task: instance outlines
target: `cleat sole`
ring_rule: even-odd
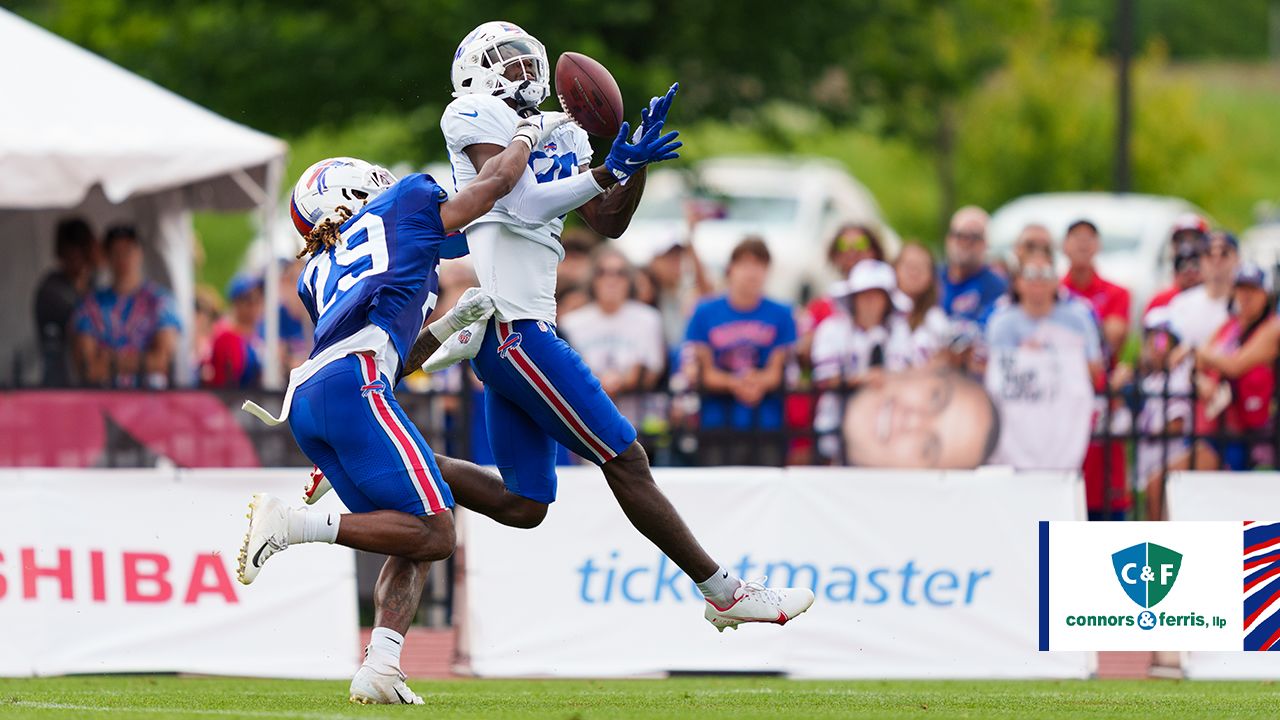
[[[253,517],[256,510],[258,501],[261,494],[255,494],[248,505],[249,511],[245,517],[249,520],[249,526],[246,531],[242,541],[241,548],[238,554],[237,575],[238,580],[242,585],[247,585],[251,584],[252,580],[247,579],[245,572],[247,567],[248,559],[248,551],[253,522]]]

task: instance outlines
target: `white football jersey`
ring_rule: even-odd
[[[482,289],[494,296],[498,320],[537,319],[555,323],[555,301],[556,269],[564,253],[560,242],[563,220],[559,218],[537,228],[529,228],[512,219],[499,199],[493,210],[467,227],[468,243]],[[520,116],[500,98],[481,94],[470,94],[455,99],[443,112],[441,124],[450,158],[456,190],[462,190],[478,173],[463,149],[478,144],[509,145]],[[539,182],[550,182],[577,174],[580,166],[590,165],[592,151],[587,134],[575,124],[566,124],[553,132],[542,146],[531,151],[529,164]]]

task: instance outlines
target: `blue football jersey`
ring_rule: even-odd
[[[313,357],[331,345],[350,337],[372,323],[388,333],[403,363],[436,302],[438,290],[438,264],[446,236],[438,206],[447,196],[429,175],[413,174],[404,178],[378,196],[341,227],[341,240],[334,246],[311,257],[298,279],[298,292],[315,325]]]

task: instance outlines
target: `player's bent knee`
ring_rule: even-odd
[[[626,450],[602,465],[602,469],[610,480],[642,480],[653,481],[647,454],[639,441],[634,441]]]
[[[456,546],[456,535],[454,522],[451,511],[438,514],[420,517],[423,527],[422,539],[415,548],[411,559],[419,561],[437,561],[446,559],[452,555]]]
[[[518,529],[531,529],[540,525],[546,516],[548,508],[546,504],[518,496],[514,496],[515,500],[511,502],[504,515],[504,524]]]

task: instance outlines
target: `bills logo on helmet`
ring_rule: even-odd
[[[325,174],[336,167],[355,167],[356,163],[336,159],[323,161],[307,179],[307,187],[314,185],[317,193],[323,195],[329,187],[324,180]]]

